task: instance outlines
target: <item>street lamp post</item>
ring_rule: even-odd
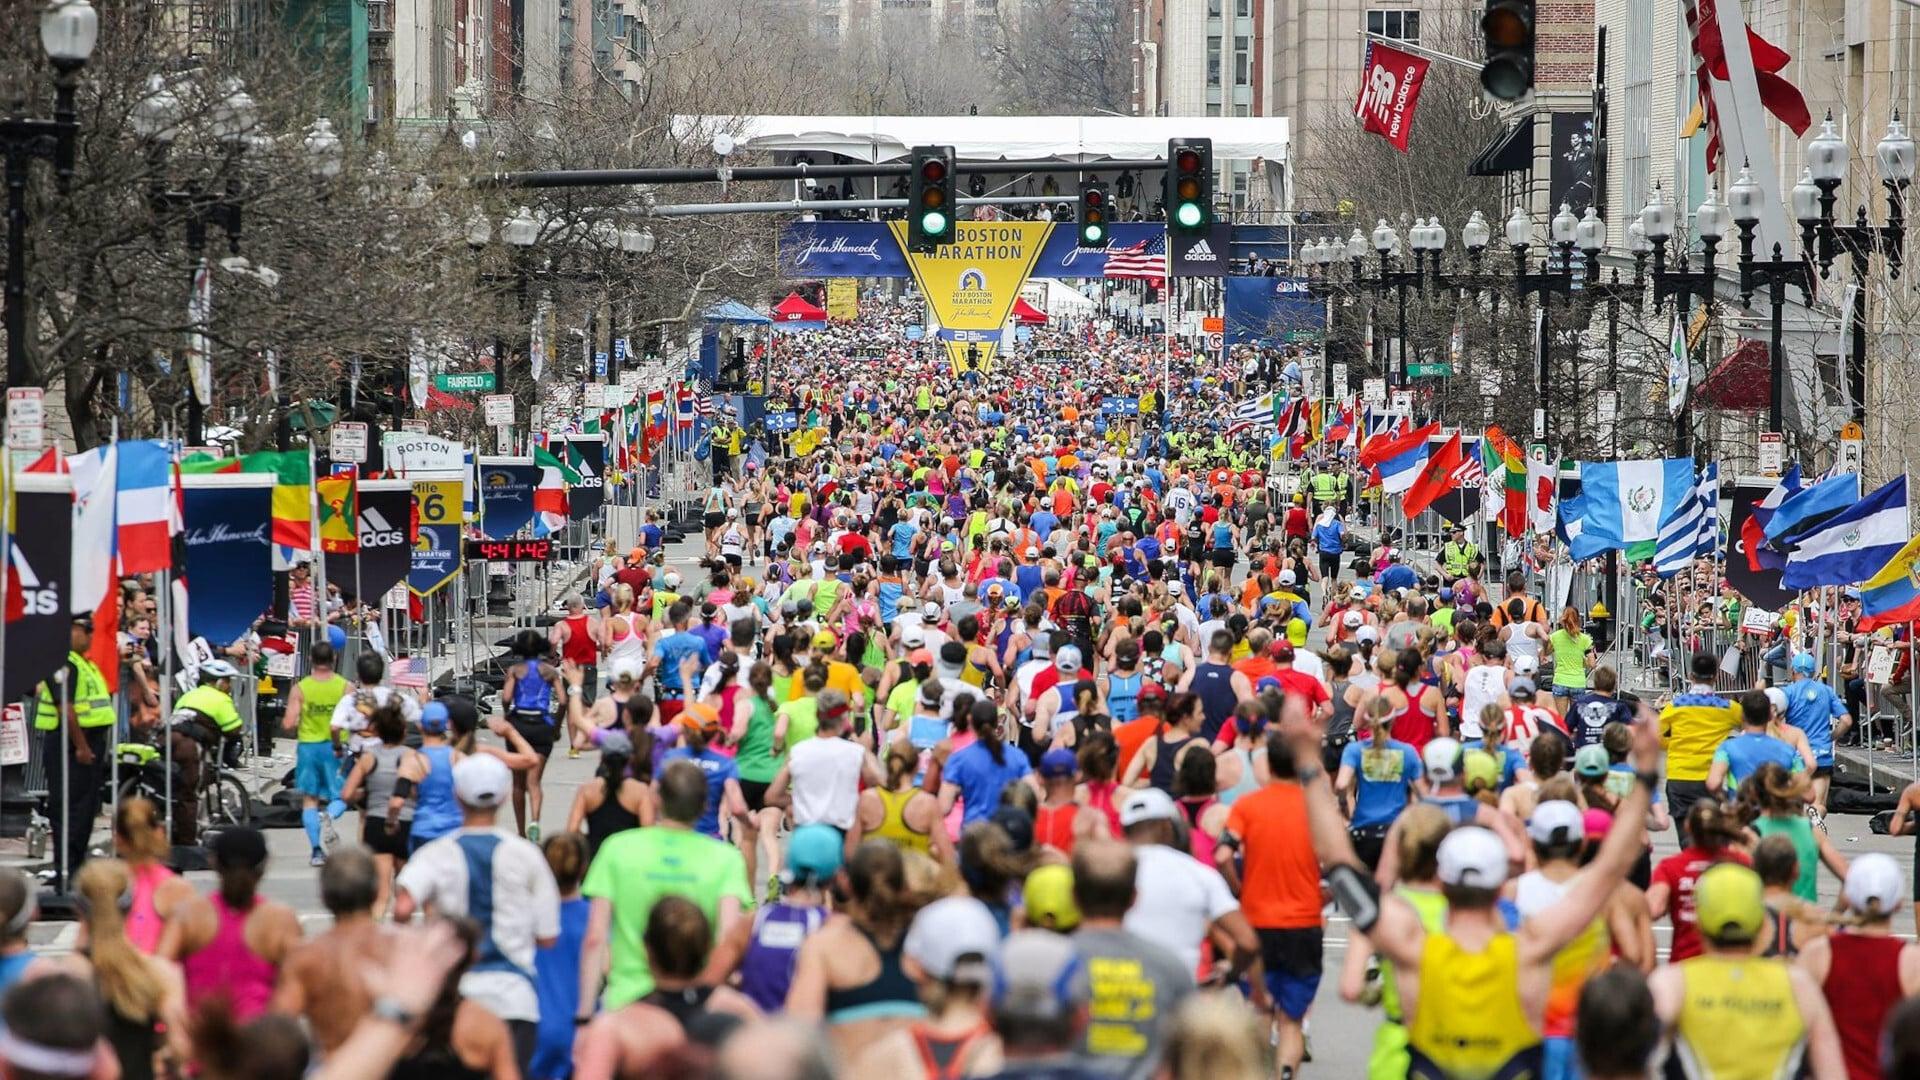
[[[1845,181],[1850,151],[1835,129],[1832,114],[1828,112],[1819,134],[1806,146],[1807,169],[1790,194],[1791,208],[1801,227],[1804,248],[1818,257],[1821,279],[1827,278],[1836,255],[1843,250],[1850,256],[1853,287],[1847,379],[1851,416],[1857,422],[1865,418],[1867,292],[1865,280],[1875,248],[1883,253],[1890,277],[1897,278],[1902,267],[1905,228],[1904,193],[1915,176],[1915,146],[1896,110],[1875,152],[1877,168],[1889,202],[1886,226],[1869,225],[1866,205],[1857,206],[1854,225],[1835,225],[1836,191]]]
[[[1536,293],[1539,298],[1539,338],[1535,383],[1539,398],[1535,413],[1536,437],[1545,437],[1552,420],[1549,383],[1551,375],[1551,333],[1550,298],[1553,293],[1569,297],[1575,288],[1571,259],[1580,222],[1564,202],[1550,224],[1552,245],[1558,250],[1559,271],[1554,270],[1551,255],[1538,272],[1529,270],[1528,253],[1533,239],[1533,221],[1523,208],[1516,207],[1505,226],[1505,238],[1514,256],[1516,270],[1511,285],[1520,298]]]
[[[1728,206],[1739,235],[1739,278],[1743,307],[1749,308],[1759,285],[1766,284],[1770,310],[1768,431],[1784,433],[1785,363],[1783,337],[1783,312],[1788,284],[1798,287],[1806,301],[1811,302],[1812,282],[1810,267],[1803,259],[1784,259],[1782,246],[1775,242],[1770,260],[1760,261],[1754,257],[1755,234],[1760,217],[1761,189],[1751,176],[1749,167],[1743,164],[1738,176],[1728,190]]]
[[[1379,270],[1368,284],[1378,292],[1391,289],[1397,293],[1396,355],[1387,373],[1389,386],[1397,388],[1407,386],[1407,290],[1421,286],[1421,275],[1417,263],[1419,252],[1415,251],[1416,267],[1409,270],[1397,269],[1401,241],[1397,231],[1381,218],[1370,238],[1379,258]],[[1416,224],[1415,230],[1423,229],[1424,225]]]
[[[531,363],[532,336],[530,319],[532,312],[529,301],[530,261],[532,246],[539,240],[541,225],[527,206],[521,206],[514,215],[501,225],[501,237],[511,250],[517,311],[522,324],[528,327],[528,358]],[[505,350],[497,348],[495,359],[496,393],[506,393],[506,363]]]
[[[626,264],[627,282],[625,312],[623,321],[628,340],[628,349],[632,346],[632,333],[636,317],[634,299],[637,291],[632,283],[638,277],[640,264],[655,250],[655,238],[650,230],[628,226],[619,230],[619,247]],[[617,359],[611,356],[607,371],[607,383],[618,384],[621,364],[632,362],[631,355]],[[619,337],[616,330],[611,336]]]
[[[75,104],[78,73],[90,57],[98,39],[98,16],[88,0],[57,0],[42,11],[39,30],[42,47],[54,69],[55,107],[52,120],[15,115],[0,119],[0,152],[7,191],[7,273],[4,289],[8,387],[23,387],[35,383],[27,353],[26,193],[30,163],[37,158],[52,161],[58,188],[63,195],[68,190],[75,167],[77,116]]]
[[[1724,210],[1711,192],[1695,214],[1696,232],[1700,236],[1702,268],[1698,270],[1689,269],[1689,254],[1684,243],[1677,248],[1678,262],[1676,269],[1668,269],[1666,252],[1668,243],[1674,238],[1674,215],[1657,182],[1640,216],[1641,231],[1651,248],[1652,269],[1651,276],[1654,305],[1656,312],[1669,296],[1679,296],[1676,317],[1684,323],[1690,314],[1694,297],[1707,297],[1709,313],[1716,275],[1715,260],[1717,248],[1725,233]],[[1689,442],[1690,392],[1675,415],[1675,448],[1677,453],[1684,453]],[[1679,332],[1684,335],[1687,329],[1683,324]]]

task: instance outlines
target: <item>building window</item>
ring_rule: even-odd
[[[1251,80],[1250,63],[1251,37],[1235,36],[1234,68],[1236,85],[1250,85]]]
[[[1206,105],[1206,116],[1211,117],[1219,117],[1221,114],[1221,107],[1217,102],[1213,102]]]
[[[1212,86],[1217,86],[1221,83],[1222,51],[1222,38],[1218,36],[1209,36],[1207,46],[1207,83]]]
[[[1374,9],[1367,12],[1367,30],[1371,35],[1418,44],[1420,37],[1420,12],[1416,10],[1392,9]]]
[[[1207,7],[1207,13],[1209,17],[1216,18],[1220,17],[1222,13],[1222,0],[1208,0]]]

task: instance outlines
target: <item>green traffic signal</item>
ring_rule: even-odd
[[[944,234],[948,228],[948,218],[944,213],[937,211],[929,211],[921,217],[921,228],[922,232],[931,236]]]
[[[1082,232],[1083,242],[1088,245],[1097,244],[1104,240],[1105,234],[1102,226],[1095,224],[1090,224],[1083,228]]]
[[[1182,203],[1176,209],[1175,220],[1180,226],[1188,228],[1195,228],[1203,223],[1203,212],[1200,206],[1194,203]]]

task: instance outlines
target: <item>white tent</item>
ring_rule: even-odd
[[[1044,287],[1040,301],[1035,305],[1052,317],[1093,314],[1098,306],[1096,302],[1073,287],[1056,278],[1031,279],[1030,284]]]
[[[729,136],[736,151],[828,152],[870,162],[897,159],[915,145],[952,145],[961,160],[1030,159],[1096,160],[1102,158],[1134,160],[1163,157],[1170,137],[1211,138],[1216,161],[1264,158],[1279,164],[1289,159],[1290,123],[1287,117],[931,116],[878,117],[866,116],[683,115],[673,118],[675,138],[708,142],[718,133]]]

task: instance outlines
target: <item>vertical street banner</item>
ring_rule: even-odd
[[[988,370],[1018,292],[1041,254],[1053,225],[1047,222],[962,222],[955,222],[955,241],[928,253],[907,253],[907,261],[914,280],[941,328],[940,333],[955,372],[965,371],[970,346],[976,347],[980,370]],[[907,222],[889,222],[897,245],[905,251]]]
[[[1408,152],[1410,133],[1419,95],[1430,64],[1426,59],[1375,41],[1369,41],[1364,57],[1360,93],[1353,112],[1364,130],[1382,135],[1397,151]]]
[[[189,632],[221,646],[246,634],[256,619],[271,606],[273,595],[273,547],[270,534],[272,495],[271,476],[262,476],[265,483],[245,486],[188,486],[183,493],[186,576],[190,584]]]
[[[38,476],[16,473],[12,525],[8,538],[9,572],[5,610],[7,620],[4,660],[4,701],[21,701],[66,661],[71,616],[65,599],[70,595],[73,526],[71,494],[67,476]],[[34,490],[41,484],[53,490]]]
[[[1168,245],[1172,260],[1172,274],[1176,277],[1225,277],[1228,273],[1232,239],[1232,225],[1217,222],[1206,232],[1198,235],[1170,234]]]
[[[540,476],[540,468],[529,461],[491,457],[481,457],[478,464],[478,482],[481,507],[481,528],[486,539],[499,540],[510,538],[532,522],[534,511],[533,493]]]
[[[568,516],[571,521],[588,520],[599,515],[604,499],[605,448],[604,435],[576,435],[567,439],[567,462],[579,475],[579,481],[570,486],[568,493]]]
[[[357,597],[375,602],[409,573],[413,536],[411,522],[413,496],[411,483],[403,480],[369,480],[361,482],[358,503],[358,553],[329,559],[329,577]]]
[[[831,278],[826,283],[824,307],[830,320],[837,321],[854,321],[858,315],[858,282],[852,278]]]
[[[443,588],[459,574],[463,561],[462,538],[462,482],[458,480],[423,480],[413,482],[413,497],[419,532],[413,542],[407,582],[410,590],[415,596],[428,597]]]

